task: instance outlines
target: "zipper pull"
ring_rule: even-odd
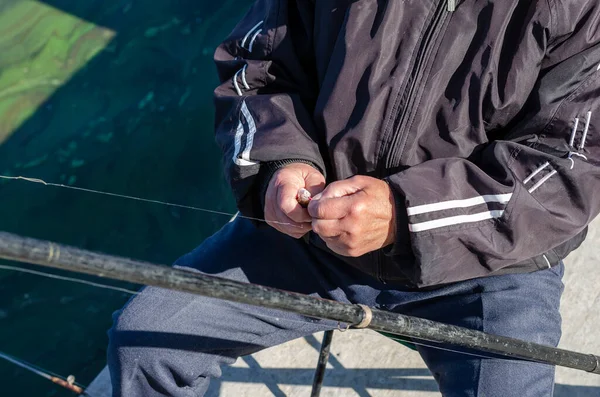
[[[448,11],[450,12],[454,12],[456,9],[456,1],[458,0],[447,0]]]

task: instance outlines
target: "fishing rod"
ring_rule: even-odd
[[[69,375],[66,379],[57,375],[51,374],[47,371],[40,369],[33,365],[4,353],[0,351],[0,358],[35,374],[79,395],[87,395],[85,392],[84,387],[75,382],[75,378],[73,375]]]
[[[234,281],[181,269],[92,252],[51,242],[27,238],[0,231],[0,258],[92,275],[100,277],[195,294],[229,301],[282,310],[316,318],[331,320],[347,324],[355,328],[367,328],[396,335],[489,353],[501,357],[571,368],[600,375],[600,357],[593,354],[585,354],[491,334],[410,316],[370,308],[364,305],[348,304],[322,299],[262,286]]]

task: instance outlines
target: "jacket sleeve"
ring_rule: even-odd
[[[580,2],[570,8],[557,0],[555,7],[560,18],[555,21],[555,35],[550,39],[535,89],[519,119],[503,140],[492,141],[470,159],[452,158],[434,159],[392,175],[387,179],[397,197],[398,239],[390,255],[409,242],[416,260],[413,267],[403,269],[407,276],[418,286],[428,286],[490,275],[504,268],[537,256],[543,259],[549,267],[553,261],[549,253],[585,231],[588,225],[600,212],[600,8],[596,1]]]
[[[215,131],[216,140],[222,151],[226,177],[231,187],[242,215],[263,218],[261,191],[262,187],[276,169],[290,162],[305,162],[324,172],[325,168],[316,140],[312,116],[317,89],[312,47],[313,1],[268,0],[257,0],[246,15],[229,36],[216,50],[215,60],[221,84],[215,89],[216,123]]]

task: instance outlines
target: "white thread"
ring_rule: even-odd
[[[123,292],[134,295],[139,293],[135,291],[123,288],[102,284],[92,282],[75,278],[67,277],[23,268],[11,266],[0,265],[0,269],[5,270],[14,271],[36,275],[44,277],[77,283],[96,287],[100,288],[113,290]]]
[[[579,148],[579,150],[583,150],[585,145],[588,133],[591,120],[592,112],[593,111],[588,111],[587,116],[586,123],[581,142]]]
[[[600,64],[598,64],[596,71],[600,71]]]
[[[253,50],[253,46],[257,38],[262,31],[262,29],[261,29],[257,31],[252,38],[249,45],[249,51],[252,52]]]
[[[538,182],[530,189],[529,188],[529,193],[532,193],[545,183],[546,181],[556,174],[557,174],[557,171],[556,170],[552,170],[552,172],[547,175]]]
[[[575,118],[575,122],[570,139],[569,144],[570,147],[574,147],[574,142],[576,135],[578,127],[579,122],[579,118]]]
[[[569,152],[569,154],[568,158],[571,162],[571,168],[570,166],[571,171],[574,167],[575,165],[575,163],[572,157],[575,156],[581,157],[587,161],[589,161],[587,157],[584,155],[580,153],[576,152]]]
[[[251,29],[250,29],[243,39],[241,45],[242,48],[246,48],[245,45],[246,42],[252,33],[264,23],[264,21],[262,21],[258,23]]]
[[[37,183],[49,186],[73,190],[102,195],[121,198],[143,202],[168,206],[220,215],[232,216],[236,214],[202,208],[172,203],[156,200],[141,198],[133,196],[124,195],[96,190],[64,185],[60,184],[46,182],[40,179],[28,178],[20,176],[14,177],[10,176],[0,175],[0,179],[15,180],[22,180],[33,183]],[[299,226],[289,223],[239,215],[240,218],[282,225],[286,225],[302,229],[305,227]]]
[[[248,64],[247,66],[247,64],[243,67],[242,72],[242,81],[244,86],[247,90],[251,88],[250,87],[247,82],[246,77],[246,72]]]
[[[537,175],[547,167],[550,165],[548,161],[541,166],[530,174],[530,176],[526,178],[523,182],[523,184],[527,184],[528,183]]]
[[[454,12],[456,9],[456,0],[448,0],[447,3],[447,8],[449,12]]]
[[[243,94],[240,88],[237,80],[239,75],[242,70],[241,68],[234,76],[233,79],[233,83],[238,96],[243,96]]]
[[[583,158],[587,161],[589,161],[587,157],[584,155],[580,153],[576,152],[570,152],[569,155],[569,157],[572,157],[573,155]]]
[[[551,265],[548,259],[544,253],[543,255],[542,255],[545,260],[547,264],[548,268],[551,268]]]

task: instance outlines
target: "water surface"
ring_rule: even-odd
[[[222,174],[220,155],[214,142],[212,93],[217,81],[212,56],[216,44],[228,33],[252,1],[209,1],[99,0],[75,1],[65,0],[0,0],[0,174],[22,175],[70,185],[231,212],[236,210]],[[65,243],[92,250],[166,264],[193,248],[227,221],[227,217],[117,199],[26,183],[0,181],[0,230]],[[111,324],[110,314],[127,300],[126,294],[0,270],[0,350],[62,375],[75,374],[79,383],[88,384],[105,363],[106,330]],[[50,383],[12,365],[0,361],[1,396],[71,396]]]

